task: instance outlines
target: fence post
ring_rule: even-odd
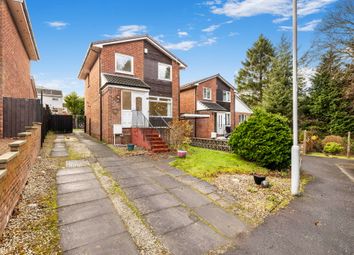
[[[351,140],[351,134],[352,133],[348,132],[348,136],[347,140],[348,138],[347,143],[347,158],[350,158],[350,150],[351,144],[350,146]]]
[[[306,155],[307,151],[307,132],[308,131],[304,130],[303,145],[303,154]]]

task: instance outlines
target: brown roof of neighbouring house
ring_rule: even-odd
[[[103,85],[103,86],[108,85],[118,85],[122,86],[139,88],[150,89],[150,86],[140,79],[133,77],[126,76],[122,75],[114,74],[103,74],[105,81]]]
[[[181,91],[196,87],[201,83],[212,79],[214,78],[218,78],[222,81],[229,87],[233,89],[235,89],[235,87],[231,84],[224,78],[219,74],[220,73],[214,75],[198,80],[182,85],[180,89]]]
[[[62,96],[63,94],[61,90],[49,89],[42,87],[36,87],[38,95],[40,95],[42,91],[43,93],[43,95],[50,96]]]
[[[205,101],[199,101],[200,103],[204,105],[207,109],[203,110],[203,111],[207,110],[206,111],[210,110],[211,111],[227,111],[226,109],[217,103]]]

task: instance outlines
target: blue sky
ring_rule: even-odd
[[[32,63],[32,73],[36,79],[37,85],[62,89],[66,95],[74,90],[83,96],[83,82],[77,79],[77,75],[90,42],[117,36],[147,33],[159,40],[164,46],[168,48],[188,65],[187,69],[181,72],[181,84],[214,74],[219,73],[232,83],[235,75],[245,57],[246,50],[251,46],[261,32],[276,45],[283,33],[291,39],[291,0],[186,0],[132,0],[128,1],[108,0],[54,0],[48,1],[26,0],[41,59],[37,62]],[[315,34],[314,30],[328,10],[334,6],[336,0],[299,0],[299,47],[301,53],[309,47]]]

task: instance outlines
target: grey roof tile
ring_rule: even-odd
[[[109,84],[113,85],[117,85],[129,87],[141,88],[150,89],[150,86],[143,81],[137,78],[123,75],[111,74],[103,74],[104,78],[107,80],[105,84],[103,85]]]

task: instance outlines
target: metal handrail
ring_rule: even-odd
[[[137,127],[141,127],[140,125],[135,123],[134,114],[135,113],[138,118],[138,123],[139,121],[139,115],[143,120],[143,127],[146,127],[145,122],[147,125],[147,127],[153,127],[153,126],[149,119],[140,111],[132,110],[132,126]]]
[[[157,112],[154,112],[159,115],[156,117],[158,117],[163,120],[163,121],[169,129],[170,128],[171,128],[169,124],[168,124],[162,115]]]

